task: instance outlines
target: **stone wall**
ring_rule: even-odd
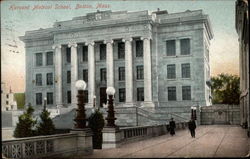
[[[209,106],[201,107],[201,124],[203,125],[222,124],[226,124],[239,125],[240,123],[240,109],[239,105],[211,105],[213,106]]]

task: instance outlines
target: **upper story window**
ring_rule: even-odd
[[[48,92],[47,95],[47,103],[48,105],[52,105],[53,103],[53,93],[52,92]]]
[[[36,86],[42,86],[42,74],[36,74]]]
[[[120,88],[119,91],[119,102],[125,102],[125,96],[126,96],[125,92],[125,88]]]
[[[176,87],[168,87],[168,100],[171,101],[176,101]]]
[[[42,93],[36,93],[36,105],[42,105]]]
[[[42,66],[43,64],[43,54],[41,53],[36,53],[36,66]]]
[[[67,47],[66,50],[66,61],[67,63],[71,63],[71,48]]]
[[[176,77],[176,69],[175,64],[170,64],[172,65],[167,65],[167,78],[170,79],[175,79]]]
[[[46,65],[53,65],[53,52],[47,52],[46,55]]]
[[[144,89],[142,86],[141,88],[137,88],[137,101],[144,101]]]
[[[83,71],[83,80],[86,82],[88,82],[88,71],[89,70],[85,69]]]
[[[143,71],[143,66],[138,66],[136,67],[137,69],[137,79],[144,79],[144,71],[143,73],[144,69]]]
[[[100,60],[106,60],[106,44],[100,44]]]
[[[190,39],[186,38],[187,39],[181,39],[180,42],[181,55],[189,55],[190,53]]]
[[[47,73],[47,85],[53,85],[53,73]]]
[[[166,48],[167,56],[175,56],[176,54],[176,41],[174,40],[167,40],[166,43]]]
[[[8,99],[9,98],[9,94],[6,94],[6,98]]]
[[[124,59],[125,57],[125,44],[123,42],[119,42],[118,45],[118,59]]]
[[[185,100],[191,100],[191,86],[182,86],[182,99]]]
[[[82,60],[83,62],[88,61],[88,46],[83,46],[82,51]]]
[[[104,68],[100,69],[101,82],[102,81],[106,81],[107,80],[106,77],[106,68]]]
[[[184,64],[181,64],[182,78],[190,78],[190,73],[191,75],[190,70],[190,64],[188,63]]]
[[[71,71],[67,71],[67,83],[71,83]]]
[[[138,40],[137,42],[136,40],[136,57],[143,57],[143,41],[142,40]]]
[[[124,81],[125,79],[125,67],[119,67],[119,81]]]

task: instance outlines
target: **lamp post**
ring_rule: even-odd
[[[44,112],[46,110],[47,100],[46,96],[44,99]]]
[[[78,80],[75,85],[78,92],[77,97],[77,102],[78,108],[76,110],[77,112],[75,120],[74,118],[75,123],[75,127],[77,130],[77,128],[81,129],[86,128],[86,116],[85,112],[84,95],[84,91],[86,87],[86,83],[82,80]]]
[[[108,111],[107,109],[108,115],[106,119],[107,121],[107,127],[116,127],[115,122],[116,118],[115,117],[115,113],[113,103],[113,97],[115,93],[115,89],[112,87],[108,87],[106,90],[106,92],[108,96]]]

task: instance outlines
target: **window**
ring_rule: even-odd
[[[101,80],[102,81],[106,81],[107,80],[106,77],[106,68],[102,68],[101,70],[100,68]]]
[[[47,85],[53,85],[53,73],[47,73]]]
[[[167,40],[166,43],[166,48],[167,56],[175,56],[176,54],[176,45],[175,40]]]
[[[141,88],[137,88],[137,101],[144,101],[144,88],[143,87]]]
[[[67,91],[67,103],[71,103],[71,91]]]
[[[67,46],[66,51],[66,62],[69,63],[71,62],[71,48],[68,48]]]
[[[46,65],[53,65],[53,52],[47,52],[46,55]]]
[[[42,74],[36,74],[36,86],[42,86]]]
[[[88,46],[83,46],[82,50],[83,48],[82,53],[82,61],[88,61]]]
[[[71,71],[67,71],[67,83],[71,83]]]
[[[9,98],[9,94],[6,94],[6,98],[8,99]]]
[[[88,90],[84,90],[84,103],[88,103]]]
[[[125,102],[126,95],[125,92],[125,88],[120,88],[119,91],[119,102]]]
[[[106,44],[100,44],[100,60],[105,60],[106,58]]]
[[[138,40],[137,42],[136,40],[136,57],[143,57],[143,41],[142,40]]]
[[[119,81],[124,81],[125,79],[125,67],[119,67]]]
[[[180,41],[181,51],[181,55],[189,55],[190,53],[190,39],[181,39]]]
[[[42,53],[36,53],[36,66],[42,66],[43,64],[43,60]]]
[[[191,86],[182,86],[182,99],[185,100],[191,100]]]
[[[181,64],[182,76],[182,78],[190,78],[190,64],[188,63],[186,64]]]
[[[42,93],[36,93],[36,105],[42,105]]]
[[[143,79],[144,78],[143,75],[144,77],[143,72],[143,66],[137,66],[137,79]]]
[[[53,103],[53,93],[52,92],[48,92],[47,95],[47,103],[48,105],[52,105]]]
[[[125,44],[123,42],[119,42],[118,45],[118,59],[124,59],[125,57]]]
[[[168,100],[171,101],[176,101],[176,87],[168,87]]]
[[[85,69],[83,71],[83,80],[86,82],[88,82],[88,71],[89,70]]]
[[[6,101],[6,105],[10,104],[8,103],[10,102]]]
[[[176,71],[175,64],[170,64],[172,65],[167,65],[167,78],[170,79],[175,79],[176,77]]]

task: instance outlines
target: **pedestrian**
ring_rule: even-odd
[[[172,117],[171,120],[169,123],[170,128],[170,132],[171,136],[175,135],[175,131],[176,125],[174,120],[173,119]]]
[[[192,119],[188,122],[188,126],[192,137],[195,138],[195,134],[196,124],[194,119]]]

